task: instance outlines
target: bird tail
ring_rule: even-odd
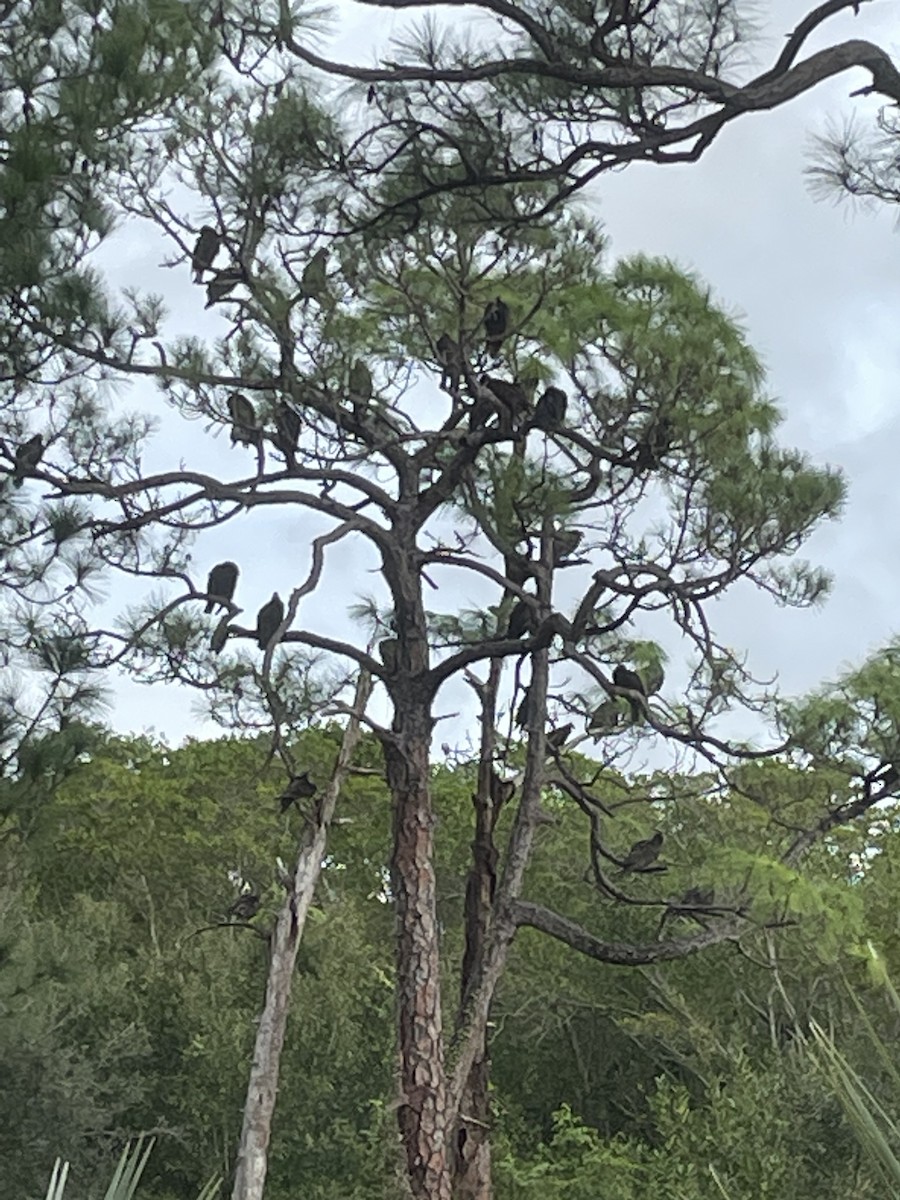
[[[486,342],[486,348],[488,353],[492,358],[497,359],[501,357],[502,339],[488,339]]]
[[[204,611],[207,615],[213,611],[215,605],[213,600],[209,600],[206,605]]]

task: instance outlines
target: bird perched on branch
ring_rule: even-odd
[[[560,751],[571,734],[574,727],[572,723],[567,723],[562,726],[552,730],[547,733],[545,739],[545,743],[549,751],[554,752]]]
[[[284,604],[276,591],[269,601],[258,611],[256,628],[257,640],[260,649],[266,650],[284,619]]]
[[[373,396],[373,381],[371,373],[367,365],[364,361],[357,359],[352,363],[348,377],[348,388],[354,399],[368,401]]]
[[[611,699],[602,702],[590,715],[587,726],[587,732],[594,734],[595,740],[601,736],[615,731],[620,725],[625,714],[617,699]]]
[[[212,653],[219,654],[225,646],[231,631],[229,623],[230,618],[227,614],[219,622],[210,638],[210,649]]]
[[[620,864],[622,873],[646,871],[658,859],[664,839],[661,831],[656,831],[651,838],[637,841],[632,845],[627,854]]]
[[[307,263],[301,275],[301,291],[304,296],[319,301],[325,297],[328,291],[327,276],[327,251],[323,248],[319,248]]]
[[[315,796],[318,790],[314,782],[310,779],[308,771],[303,771],[302,773],[292,776],[284,790],[278,798],[281,813],[285,813],[292,805],[302,800],[309,799]]]
[[[238,896],[228,909],[226,915],[234,917],[241,921],[248,921],[257,915],[261,904],[261,899],[259,895],[253,892],[245,892]]]
[[[460,345],[444,332],[438,339],[436,345],[436,354],[438,362],[442,368],[441,387],[446,387],[453,391],[458,390],[460,381],[463,371],[463,359]]]
[[[569,565],[564,561],[576,552],[583,538],[583,532],[576,530],[560,530],[553,534],[551,541],[551,568]]]
[[[522,698],[516,710],[514,717],[514,721],[517,727],[522,728],[526,728],[530,722],[531,716],[531,693],[529,684],[524,688]]]
[[[520,383],[500,379],[484,374],[479,379],[479,388],[488,393],[488,398],[493,400],[503,415],[513,422],[524,415],[528,407],[528,396]]]
[[[42,435],[39,433],[34,435],[15,450],[13,458],[12,480],[17,488],[21,488],[25,476],[31,473],[41,460],[45,449]]]
[[[616,687],[639,693],[638,697],[631,694],[628,698],[631,709],[632,721],[639,721],[645,710],[645,704],[646,690],[640,675],[636,672],[620,664],[615,667],[613,674],[613,683]]]
[[[256,422],[256,414],[252,403],[246,396],[239,392],[229,394],[228,402],[229,414],[232,420],[231,439],[232,446],[236,443],[253,446],[257,445],[259,441],[259,429]]]
[[[530,633],[534,633],[537,628],[537,618],[531,603],[524,599],[518,601],[511,611],[505,635],[510,638],[520,638]]]
[[[534,412],[529,422],[529,429],[536,429],[546,432],[551,432],[561,427],[564,421],[567,407],[567,397],[565,392],[558,388],[552,386],[547,388],[537,402]]]
[[[227,608],[233,597],[239,574],[239,568],[234,562],[226,561],[214,566],[209,573],[206,590],[208,599],[204,612],[211,613],[216,606]]]
[[[195,282],[200,283],[204,272],[210,268],[222,245],[223,238],[216,229],[208,225],[203,225],[194,246],[191,262]]]
[[[274,415],[275,433],[272,440],[276,447],[282,454],[289,466],[294,466],[294,456],[298,447],[302,424],[301,417],[292,406],[284,402],[280,402],[276,407]]]
[[[499,358],[503,339],[506,334],[508,328],[510,312],[505,302],[498,296],[487,304],[484,311],[483,320],[486,337],[486,348],[488,352],[494,359]]]
[[[206,308],[210,307],[222,299],[227,297],[236,287],[244,281],[244,271],[239,267],[228,267],[216,272],[206,286],[207,298]]]
[[[513,780],[503,780],[497,773],[492,770],[490,778],[490,799],[497,810],[510,801],[515,793],[516,785]]]
[[[663,458],[670,450],[674,433],[672,421],[668,417],[662,416],[650,424],[637,442],[634,450],[633,463],[635,470],[642,471],[655,469],[662,465]]]

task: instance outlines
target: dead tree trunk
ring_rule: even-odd
[[[262,1200],[267,1171],[268,1149],[276,1100],[281,1053],[284,1041],[295,963],[307,915],[321,870],[329,827],[341,787],[346,777],[360,734],[360,717],[372,688],[370,678],[363,672],[358,681],[353,712],[348,721],[329,784],[318,798],[317,809],[312,823],[305,825],[292,879],[286,882],[286,898],[278,914],[270,942],[270,958],[265,1000],[258,1027],[246,1098],[231,1200]]]

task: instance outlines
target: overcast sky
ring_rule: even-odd
[[[672,167],[637,165],[600,179],[590,201],[609,233],[611,258],[638,251],[670,257],[708,281],[722,305],[739,317],[768,370],[768,387],[786,414],[780,440],[806,450],[815,462],[842,467],[851,486],[845,516],[812,536],[803,555],[831,570],[835,578],[834,592],[822,608],[804,612],[779,608],[747,585],[716,606],[713,617],[722,640],[747,652],[757,677],[777,676],[788,695],[806,691],[857,662],[900,630],[900,524],[895,520],[900,483],[900,249],[895,210],[857,210],[814,200],[803,174],[813,135],[851,111],[870,116],[872,102],[847,97],[868,79],[856,73],[844,75],[772,114],[744,116],[727,128],[698,164]],[[302,574],[312,523],[300,520],[285,540],[283,523],[253,523],[253,534],[241,530],[241,518],[197,544],[198,576],[222,556],[236,558],[253,578],[252,594],[241,597],[250,614],[278,587],[283,596]],[[164,294],[181,328],[215,331],[208,317],[198,319],[197,294],[186,273],[162,270],[163,245],[135,239],[126,228],[117,236],[111,276],[118,284],[140,281]],[[197,716],[193,692],[121,683],[111,721],[120,731],[154,729],[171,739],[212,732]],[[863,5],[860,17],[835,17],[809,49],[851,37],[867,37],[900,54],[900,6],[888,0]],[[347,3],[338,36],[320,46],[334,57],[371,63],[373,20],[384,37],[403,28],[409,14],[381,15]],[[772,62],[785,34],[813,3],[779,0],[760,7],[769,36],[759,49],[763,62]],[[366,585],[355,571],[353,589],[319,597],[303,613],[321,632],[340,633],[340,615]],[[237,466],[224,437],[204,451],[204,465],[230,474]],[[143,408],[163,406],[153,393],[134,388],[129,396]]]

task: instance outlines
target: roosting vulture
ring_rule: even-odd
[[[42,435],[39,433],[34,435],[15,450],[13,458],[14,465],[12,474],[12,478],[16,487],[21,487],[25,476],[29,474],[39,463],[43,455],[45,448]]]
[[[551,432],[561,427],[565,418],[567,406],[567,394],[557,387],[548,387],[539,399],[529,424],[530,428]]]
[[[222,237],[216,229],[208,225],[204,225],[201,229],[192,253],[191,264],[194,275],[194,282],[201,283],[204,272],[210,268],[222,245]]]
[[[216,272],[206,286],[207,298],[207,303],[204,307],[208,308],[229,295],[238,285],[244,281],[244,274],[242,269],[238,267],[229,267]]]
[[[479,380],[480,387],[488,392],[494,397],[498,404],[509,416],[513,420],[521,416],[526,412],[528,405],[528,399],[525,391],[519,383],[503,380],[492,376],[482,375]]]
[[[258,913],[261,903],[260,895],[252,892],[240,894],[227,911],[227,915],[242,921],[249,921]]]
[[[447,333],[443,333],[438,339],[436,345],[437,359],[442,368],[441,387],[448,387],[452,391],[456,391],[459,386],[461,376],[463,372],[463,361],[460,346]]]
[[[516,785],[513,780],[504,780],[492,769],[490,779],[490,799],[497,810],[510,801],[515,793]]]
[[[510,638],[520,638],[535,631],[538,623],[531,602],[524,600],[519,600],[511,611],[505,635]]]
[[[572,723],[567,723],[562,726],[552,730],[546,734],[545,742],[548,749],[552,752],[559,751],[563,746],[571,734],[574,727]]]
[[[675,429],[670,419],[663,416],[650,425],[636,444],[633,463],[635,470],[642,471],[655,469],[660,466],[665,455],[670,450]]]
[[[522,698],[518,706],[513,720],[518,728],[526,728],[531,718],[531,699],[530,684],[524,688]]]
[[[498,296],[487,304],[484,311],[483,320],[486,336],[486,347],[489,354],[495,359],[500,356],[502,342],[507,331],[509,320],[509,308],[502,299]]]
[[[637,841],[632,846],[620,864],[622,872],[641,872],[646,870],[656,861],[659,856],[663,842],[663,834],[657,830],[651,838]]]
[[[327,251],[320,247],[309,261],[302,272],[301,281],[301,291],[304,296],[320,301],[327,293]]]
[[[226,561],[215,565],[209,573],[206,590],[209,598],[205,608],[205,613],[211,613],[216,605],[225,609],[233,598],[239,573],[239,568],[234,562]]]
[[[361,360],[354,360],[349,372],[348,383],[349,390],[354,399],[368,401],[373,395],[373,381],[371,373],[366,363]]]
[[[587,726],[587,731],[595,735],[595,739],[600,736],[614,731],[621,724],[624,713],[617,699],[608,699],[600,704],[590,715]]]
[[[551,566],[555,568],[560,566],[569,565],[564,561],[576,552],[583,538],[583,532],[576,530],[560,530],[553,535],[551,541]]]
[[[210,649],[212,653],[219,654],[225,646],[231,631],[229,623],[229,616],[225,615],[219,622],[210,638]]]
[[[269,601],[258,611],[256,628],[257,640],[260,649],[266,650],[284,618],[284,604],[276,591]]]
[[[306,770],[299,774],[291,777],[285,789],[278,798],[281,812],[285,813],[291,805],[301,800],[309,799],[316,795],[317,789],[315,783],[311,780]]]
[[[642,697],[646,697],[646,689],[640,676],[634,671],[620,664],[614,670],[612,679],[616,687],[636,692]],[[631,708],[632,720],[636,721],[640,719],[644,711],[644,703],[636,697],[629,696],[628,698]]]
[[[253,446],[258,444],[259,438],[259,431],[256,421],[256,415],[252,402],[240,392],[236,392],[229,395],[228,401],[229,413],[232,421],[231,438],[232,446],[236,443]]]
[[[289,466],[294,466],[294,456],[298,446],[302,425],[301,417],[291,405],[281,401],[277,406],[274,413],[275,433],[272,440],[277,449],[281,452]]]

